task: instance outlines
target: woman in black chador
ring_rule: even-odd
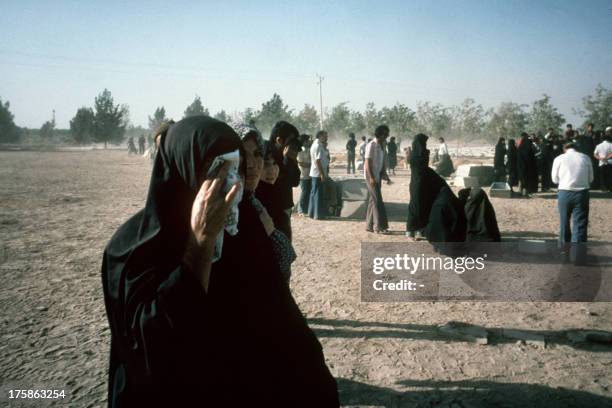
[[[222,189],[230,169],[226,164],[207,178],[209,168],[216,157],[242,148],[239,137],[228,125],[209,117],[195,116],[178,122],[162,135],[159,150],[155,160],[145,207],[118,229],[105,250],[102,268],[104,295],[111,331],[108,403],[110,407],[233,406],[338,406],[336,383],[326,367],[319,342],[307,326],[284,281],[272,251],[272,246],[251,199],[251,193],[245,193],[239,205],[238,233],[232,236],[225,231],[221,258],[212,264],[216,239],[228,221],[227,216],[241,190],[237,183],[227,193]]]
[[[501,236],[497,222],[495,211],[488,197],[483,189],[479,188],[467,188],[459,191],[458,194],[460,201],[463,202],[467,224],[466,239],[467,242],[479,241],[480,242],[501,242]]]
[[[532,141],[529,139],[529,135],[527,133],[523,132],[518,144],[517,165],[520,191],[523,196],[527,196],[533,193],[536,193],[538,188],[538,179],[537,164]]]
[[[408,211],[406,230],[408,236],[419,239],[422,235],[422,231],[428,223],[430,213],[433,203],[442,187],[446,185],[443,179],[436,174],[434,170],[429,167],[429,151],[426,146],[428,136],[421,134],[417,134],[412,144],[410,163],[411,174],[410,181],[410,199]]]
[[[514,138],[508,140],[507,161],[506,165],[507,167],[508,179],[508,183],[511,189],[514,187],[518,186],[518,166],[517,162],[518,158],[518,154]]]
[[[504,138],[499,138],[498,142],[495,147],[494,164],[494,169],[495,181],[500,182],[506,182],[506,169],[504,161],[507,152]]]

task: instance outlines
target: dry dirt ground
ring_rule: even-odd
[[[612,308],[610,303],[493,303],[471,302],[366,303],[360,301],[360,242],[365,241],[403,241],[403,218],[408,196],[408,173],[401,169],[390,186],[384,186],[383,195],[389,204],[392,235],[384,236],[366,233],[364,221],[350,220],[317,221],[293,216],[294,241],[298,258],[293,267],[292,290],[297,301],[323,345],[328,365],[338,381],[341,403],[346,406],[425,407],[520,407],[539,406],[612,407],[612,345],[572,344],[565,335],[569,329],[595,329],[612,332]],[[105,405],[109,335],[102,297],[100,266],[103,247],[118,226],[143,206],[151,165],[139,157],[116,151],[79,152],[0,152],[0,384],[2,406],[47,406],[96,407]],[[554,238],[557,230],[556,199],[537,197],[524,200],[492,199],[503,236]],[[490,329],[515,328],[546,336],[546,347],[497,338],[484,346],[441,334],[439,326],[450,321],[469,323]],[[612,199],[597,196],[591,200],[590,240],[612,242]],[[61,401],[8,401],[8,389],[34,389],[65,389],[67,397]]]

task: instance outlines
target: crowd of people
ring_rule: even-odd
[[[331,203],[339,199],[337,186],[330,179],[330,156],[327,131],[320,130],[313,139],[286,121],[277,122],[266,141],[253,123],[230,125],[203,115],[163,124],[155,134],[153,166],[146,206],[118,229],[104,251],[102,273],[105,304],[112,335],[108,390],[110,407],[152,406],[183,406],[195,398],[209,404],[338,407],[337,385],[326,364],[320,343],[308,326],[290,291],[291,265],[297,257],[292,242],[291,214],[294,207],[293,188],[301,186],[297,213],[319,220],[327,218]],[[585,242],[587,237],[589,189],[598,181],[605,192],[610,190],[612,162],[612,127],[601,138],[589,127],[585,135],[576,135],[570,127],[562,139],[550,131],[543,139],[523,133],[518,142],[500,140],[495,149],[494,167],[496,179],[517,186],[525,195],[557,186],[561,222],[560,242]],[[456,196],[442,175],[454,171],[447,146],[443,138],[434,154],[439,166],[432,170],[426,134],[417,134],[406,152],[410,171],[410,198],[406,223],[406,235],[416,240],[424,238],[431,242],[500,241],[501,237],[492,205],[483,189],[462,189]],[[388,172],[394,172],[399,147],[386,125],[379,125],[370,141],[364,137],[359,145],[352,133],[347,144],[347,172],[355,174],[357,152],[368,192],[366,230],[385,234],[389,227],[381,189],[382,182],[392,183]],[[186,388],[205,386],[203,393],[185,392]],[[594,177],[594,165],[599,166],[599,178]]]
[[[523,132],[518,140],[509,139],[506,146],[505,138],[500,138],[495,148],[494,165],[495,181],[507,181],[511,188],[517,187],[520,194],[526,197],[538,192],[546,192],[557,187],[557,183],[552,180],[552,171],[554,160],[564,152],[564,146],[571,144],[576,151],[585,154],[590,161],[593,169],[593,180],[589,184],[589,188],[608,192],[612,191],[612,163],[609,156],[612,133],[612,127],[608,127],[605,131],[594,132],[592,124],[588,124],[585,132],[581,134],[569,123],[563,135],[557,135],[551,127],[543,137]]]
[[[518,186],[520,194],[526,198],[537,192],[547,192],[556,187],[559,216],[559,244],[566,248],[572,243],[585,243],[588,239],[588,231],[590,191],[598,189],[605,193],[612,192],[612,127],[607,127],[604,132],[594,132],[592,124],[588,124],[585,132],[581,134],[568,123],[565,133],[561,136],[555,134],[554,129],[550,128],[545,136],[541,137],[523,132],[517,143],[511,138],[506,146],[504,138],[500,138],[495,148],[494,165],[495,180],[508,183],[511,189]],[[579,246],[580,250],[584,250],[584,246]]]

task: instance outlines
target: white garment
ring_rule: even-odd
[[[438,150],[438,154],[440,157],[444,155],[449,155],[448,148],[446,144],[447,143],[441,143]]]
[[[589,188],[594,176],[593,172],[593,168],[591,160],[588,156],[573,149],[568,149],[566,153],[560,155],[554,160],[551,174],[553,183],[558,184],[558,190],[579,191]]]
[[[313,143],[310,149],[311,162],[310,173],[309,172],[310,177],[320,177],[321,175],[318,168],[316,164],[316,160],[320,160],[320,164],[326,177],[327,175],[329,163],[329,154],[325,146],[319,142],[318,138]]]
[[[311,164],[310,151],[304,147],[297,155],[297,160],[299,165],[300,171],[300,179],[310,179],[310,174],[309,176]]]
[[[607,141],[603,141],[603,142],[597,145],[593,153],[600,157],[607,157],[611,152],[612,154],[612,143],[611,143]],[[599,166],[603,166],[606,164],[612,164],[612,157],[611,159],[603,160],[599,160]]]
[[[364,157],[365,153],[366,145],[367,145],[366,141],[363,141],[359,146],[359,153],[361,157]]]
[[[369,143],[368,143],[365,149],[365,159],[371,159],[371,164],[372,166],[371,171],[377,183],[381,181],[381,173],[384,165],[385,155],[381,145],[376,141],[378,140],[374,139]],[[364,177],[367,181],[367,173],[364,165]]]

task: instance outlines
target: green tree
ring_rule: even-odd
[[[351,130],[351,113],[346,102],[342,102],[332,108],[323,125],[330,135],[335,135],[338,137],[345,138]]]
[[[246,124],[250,124],[254,126],[257,126],[257,117],[258,113],[256,112],[251,108],[247,108],[247,109],[239,114],[240,120],[241,122]]]
[[[209,112],[208,109],[204,107],[199,96],[196,95],[193,102],[188,106],[184,112],[184,118],[192,116],[203,115],[209,116]]]
[[[452,108],[451,115],[453,119],[452,124],[453,130],[457,132],[460,137],[468,140],[475,139],[482,135],[486,124],[487,113],[482,105],[476,103],[475,99],[467,98],[459,106]]]
[[[566,122],[564,116],[558,112],[557,108],[550,103],[550,96],[544,93],[542,98],[534,102],[530,111],[527,116],[527,124],[530,131],[544,134],[548,128],[552,127],[558,134],[561,130],[561,126]]]
[[[400,137],[409,135],[416,127],[416,114],[408,107],[397,102],[392,108],[384,107],[381,110],[383,121],[389,126],[392,136]]]
[[[148,118],[149,126],[149,130],[154,131],[159,128],[160,125],[164,122],[168,120],[165,109],[162,105],[161,107],[156,108],[155,113],[154,111],[153,117],[149,116]]]
[[[599,84],[597,85],[594,95],[589,95],[583,98],[583,108],[573,111],[585,119],[583,126],[586,128],[587,123],[593,123],[595,129],[604,129],[608,126],[612,126],[612,90],[606,88]]]
[[[14,122],[14,115],[10,111],[10,104],[7,100],[4,104],[0,98],[0,143],[13,143],[18,141],[21,133],[20,128],[17,127]]]
[[[214,115],[214,118],[226,123],[230,123],[231,121],[231,119],[230,115],[225,112],[225,110],[221,110],[221,111]]]
[[[524,133],[527,123],[527,115],[525,112],[526,105],[519,104],[511,102],[502,103],[491,113],[489,122],[487,124],[487,130],[490,138],[494,140],[500,137],[517,139],[523,131]]]
[[[126,129],[129,123],[129,110],[127,105],[115,105],[114,100],[111,93],[107,88],[102,93],[95,98],[94,105],[95,116],[94,117],[94,139],[98,142],[103,142],[106,149],[108,143],[119,144],[124,140]]]
[[[293,123],[298,129],[301,133],[305,133],[310,135],[314,135],[319,129],[320,125],[318,112],[314,106],[307,104],[305,104],[304,108],[293,118]]]
[[[364,118],[365,129],[364,129],[369,137],[373,137],[376,126],[383,124],[384,119],[382,113],[376,109],[375,105],[372,101],[366,104],[366,109],[363,116]]]
[[[94,124],[95,118],[95,114],[91,108],[82,107],[77,110],[75,117],[70,122],[70,131],[73,139],[76,143],[81,144],[89,142],[93,138],[95,126]]]
[[[276,122],[281,120],[290,121],[292,120],[292,111],[284,103],[282,99],[278,94],[274,93],[271,99],[262,104],[262,108],[255,117],[256,125],[263,134],[269,133]]]
[[[417,131],[426,133],[431,137],[437,137],[441,136],[452,129],[453,120],[450,109],[445,107],[439,103],[435,104],[428,102],[419,102],[417,105],[416,115]]]
[[[42,126],[40,130],[40,136],[48,141],[51,141],[54,135],[56,125],[54,117],[53,119],[46,121]]]
[[[361,112],[357,111],[352,111],[351,114],[351,130],[358,136],[362,133],[363,133],[366,128],[366,123],[364,115]]]

